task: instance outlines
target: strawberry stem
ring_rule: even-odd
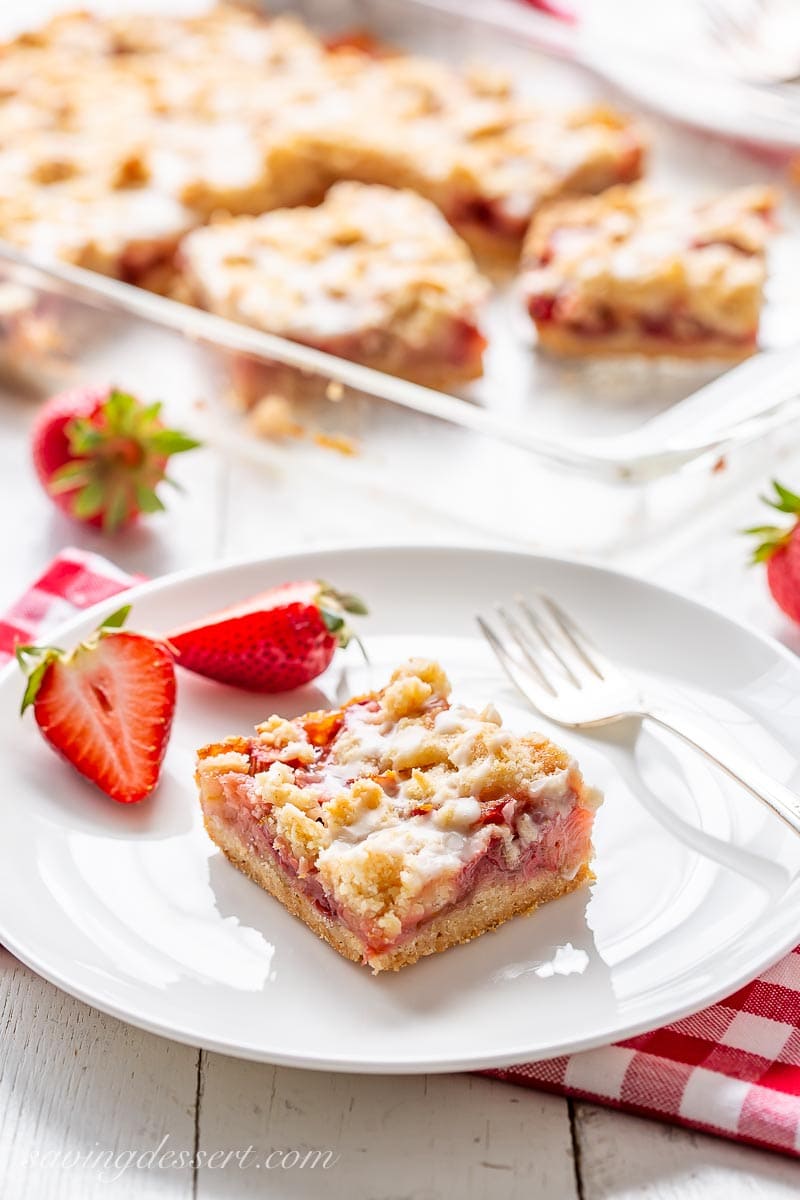
[[[352,593],[342,592],[338,590],[324,580],[318,580],[320,591],[319,599],[323,603],[327,601],[331,603],[333,607],[353,615],[368,615],[368,609],[364,601],[358,596]]]
[[[125,622],[133,606],[129,604],[121,607],[107,617],[103,619],[98,627],[98,632],[102,632],[103,630],[120,628]]]
[[[773,486],[777,496],[777,500],[766,497],[760,498],[771,507],[783,513],[800,516],[800,496],[790,491],[784,487],[777,481],[773,480]]]
[[[76,517],[87,521],[101,517],[105,532],[114,532],[137,512],[156,512],[164,507],[155,490],[166,478],[166,463],[172,455],[186,452],[199,446],[200,442],[180,431],[166,428],[161,423],[161,402],[144,404],[128,393],[113,388],[100,408],[91,417],[77,417],[66,424],[65,431],[72,459],[53,474],[50,484],[53,494],[73,493],[72,510]]]
[[[51,657],[46,657],[31,670],[27,677],[27,683],[23,696],[20,709],[20,715],[24,714],[27,708],[34,703],[42,682],[44,676],[50,665]]]
[[[318,609],[325,625],[329,632],[337,633],[345,628],[345,621],[343,616],[323,607],[318,605]]]
[[[345,619],[345,614],[368,615],[367,606],[361,598],[351,593],[341,592],[325,581],[317,580],[320,590],[316,599],[316,605],[329,632],[336,635],[338,643],[344,649],[355,636]]]
[[[742,531],[747,535],[756,536],[759,540],[751,556],[751,564],[765,563],[776,553],[788,544],[794,529],[800,519],[800,496],[781,485],[777,480],[772,480],[775,496],[760,496],[761,501],[776,511],[795,517],[795,522],[791,526],[759,525]]]
[[[365,646],[360,636],[354,633],[352,635],[352,641],[354,641],[358,647],[366,665],[371,666],[371,661],[369,657]]]

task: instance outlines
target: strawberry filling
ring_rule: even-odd
[[[367,958],[400,946],[434,916],[468,902],[477,889],[489,884],[506,883],[510,888],[541,874],[572,878],[590,856],[593,812],[579,803],[575,794],[572,808],[543,808],[529,797],[507,795],[482,803],[476,829],[488,828],[489,836],[475,839],[474,853],[467,857],[451,887],[446,905],[442,904],[435,879],[419,896],[411,915],[394,938],[388,939],[377,923],[360,917],[326,891],[316,870],[293,856],[287,844],[270,830],[268,813],[258,799],[251,775],[233,772],[219,776],[223,799],[217,817],[259,856],[269,858],[328,918],[339,921],[363,941]],[[294,779],[299,786],[320,781],[323,750],[316,768],[297,769]],[[420,805],[409,811],[409,819],[429,820],[434,806]]]
[[[450,223],[459,231],[472,227],[515,242],[522,239],[529,223],[529,214],[518,216],[511,214],[500,198],[461,197],[453,203],[446,214]]]
[[[577,319],[569,317],[570,299],[568,295],[533,294],[527,301],[528,312],[537,326],[561,327],[578,337],[592,338],[611,335],[626,330],[648,339],[657,338],[680,346],[701,345],[708,342],[725,343],[734,346],[747,346],[755,344],[758,332],[757,326],[745,334],[734,335],[728,330],[704,323],[679,310],[658,316],[652,314],[614,313],[609,308],[599,308]]]
[[[642,143],[636,137],[629,135],[624,138],[624,146],[617,161],[618,183],[632,183],[639,179],[643,171],[644,149]]]
[[[584,244],[587,258],[598,253],[594,243],[596,229],[590,224],[575,223],[557,226],[541,237],[527,261],[532,276],[526,301],[529,314],[538,327],[559,327],[579,338],[606,337],[624,332],[646,340],[656,339],[682,347],[699,346],[712,342],[738,347],[755,347],[758,331],[757,324],[743,332],[741,322],[735,331],[725,321],[725,305],[721,309],[721,323],[700,318],[692,311],[691,296],[673,301],[670,307],[661,312],[630,308],[615,300],[606,303],[559,278],[559,263],[564,256],[568,265]],[[686,253],[722,247],[732,252],[735,261],[752,259],[758,255],[747,243],[737,239],[735,235],[725,236],[715,233],[686,239],[680,248]],[[769,224],[769,210],[755,208],[754,212]]]
[[[337,35],[333,35],[325,39],[324,44],[328,54],[347,53],[355,52],[370,58],[377,59],[388,57],[393,53],[390,47],[380,41],[370,30],[357,28],[345,31]]]
[[[146,287],[153,273],[163,268],[165,271],[175,265],[176,242],[173,238],[160,241],[133,242],[129,245],[119,259],[115,271],[116,277],[122,281],[133,285]]]
[[[425,345],[412,345],[390,330],[374,329],[334,338],[314,340],[308,337],[307,344],[338,357],[367,364],[374,363],[380,368],[402,376],[435,371],[443,367],[468,369],[475,373],[480,372],[483,353],[488,343],[478,327],[465,316],[443,322],[438,334]]]
[[[452,331],[450,347],[447,357],[448,361],[458,366],[465,366],[471,363],[480,363],[484,352],[487,346],[487,340],[476,326],[465,320],[452,322]]]

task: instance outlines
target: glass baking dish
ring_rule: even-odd
[[[749,475],[755,477],[797,435],[800,351],[792,346],[800,326],[798,216],[788,204],[776,248],[764,325],[765,352],[725,373],[706,365],[628,361],[563,364],[536,354],[514,286],[500,286],[487,317],[490,344],[485,377],[457,395],[445,395],[219,318],[90,272],[39,262],[0,244],[0,371],[37,390],[80,380],[111,380],[139,392],[162,396],[225,454],[252,459],[282,473],[289,493],[313,472],[331,480],[331,504],[336,504],[336,478],[401,495],[424,510],[445,512],[465,525],[511,541],[566,549],[619,552]],[[263,4],[269,11],[293,11],[325,32],[364,28],[399,47],[456,61],[481,60],[511,72],[522,89],[561,105],[609,98],[595,80],[538,52],[524,39],[474,17],[432,0],[297,0],[290,4]],[[659,186],[700,192],[779,176],[779,171],[730,148],[651,121],[655,153],[652,174]],[[295,396],[289,423],[280,411],[255,430],[253,419],[230,403],[266,379]],[[188,10],[199,5],[171,4],[168,9]],[[39,18],[28,8],[28,24]]]

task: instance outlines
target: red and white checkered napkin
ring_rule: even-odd
[[[611,1046],[549,1060],[487,1072],[496,1078],[591,1101],[794,1155],[800,1155],[800,945],[760,977],[721,1002],[673,1024]]]
[[[46,570],[0,619],[0,667],[13,656],[15,646],[39,640],[76,613],[116,594],[144,579],[124,572],[99,555],[69,547],[59,554]]]
[[[486,1073],[499,1079],[589,1100],[791,1154],[800,1155],[800,946],[733,996],[684,1020],[616,1045],[546,1061]],[[139,582],[98,555],[68,548],[63,552],[0,622],[0,663],[12,655],[15,642],[40,638],[74,613]]]

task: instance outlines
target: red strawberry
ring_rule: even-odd
[[[45,738],[75,768],[114,800],[129,804],[143,799],[155,789],[168,740],[175,706],[176,687],[173,657],[165,643],[119,629],[128,614],[129,606],[107,618],[93,636],[68,653],[52,647],[18,646],[17,658],[28,679],[21,712],[33,704],[35,718]]]
[[[32,432],[33,462],[41,483],[59,508],[71,517],[110,532],[136,519],[140,513],[164,509],[155,489],[166,477],[166,467],[169,456],[195,448],[199,443],[180,432],[165,428],[160,418],[161,403],[145,405],[129,394],[114,389],[81,387],[53,396],[38,413]]]
[[[759,536],[759,544],[753,554],[753,562],[766,563],[768,584],[774,599],[784,612],[795,621],[800,623],[800,497],[773,481],[777,499],[763,498],[765,502],[778,511],[794,516],[794,523],[786,527],[772,526],[757,526],[745,532]]]
[[[345,622],[345,613],[365,614],[366,608],[357,597],[340,593],[321,581],[301,581],[284,584],[170,633],[167,640],[177,651],[179,665],[210,678],[254,691],[277,692],[299,687],[322,673],[329,666],[337,646],[346,646],[352,635]]]

